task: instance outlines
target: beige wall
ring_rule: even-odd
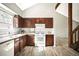
[[[18,13],[16,14],[22,15],[24,17],[32,17],[30,18],[34,17],[32,18],[44,17],[42,18],[46,17],[44,18],[51,17],[54,19],[54,26],[56,34],[56,36],[61,37],[67,37],[67,31],[68,33],[67,28],[67,17],[66,17],[55,11],[55,9],[54,9],[56,4],[54,3],[40,3],[33,6],[29,8],[24,10],[23,12],[17,7],[13,4],[12,5],[10,4],[6,4],[8,3],[4,4],[14,11]],[[75,22],[73,22],[74,26],[73,24],[73,29],[79,24]],[[13,7],[12,8],[12,6],[13,6]],[[17,10],[18,10],[18,11],[17,12]]]
[[[51,4],[37,4],[33,6],[25,10],[24,10],[22,15],[24,16],[22,17],[35,17],[33,18],[40,17],[52,17],[53,12],[52,14],[52,7],[55,5]],[[51,7],[51,5],[52,5],[52,6]]]
[[[42,17],[52,17],[54,20],[54,26],[56,34],[56,36],[61,37],[67,37],[67,18],[64,16],[56,12],[55,9],[54,9],[56,4],[42,3],[44,4],[41,3],[39,4],[38,4],[34,6],[23,11],[23,12],[22,16],[25,17],[35,17],[33,18]]]
[[[79,3],[74,3],[72,4],[73,8],[72,6],[72,12],[73,20],[77,22],[79,22]],[[64,16],[68,17],[68,4],[61,3],[63,4],[60,4],[58,8],[57,7],[56,11]]]

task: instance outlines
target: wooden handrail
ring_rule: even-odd
[[[72,31],[72,35],[75,35],[73,41],[73,43],[79,42],[79,25]],[[77,36],[78,36],[78,40],[77,41]],[[78,35],[77,34],[78,32]]]
[[[71,32],[74,33],[78,30],[79,30],[79,25]]]
[[[57,9],[60,4],[61,3],[57,3],[55,9]]]
[[[79,36],[78,37],[78,43],[79,41]],[[78,30],[78,35],[79,35],[79,31]]]
[[[73,49],[79,52],[79,24],[72,32],[73,37],[74,37],[73,41],[72,46]]]

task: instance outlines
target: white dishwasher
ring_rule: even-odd
[[[14,56],[14,40],[11,40],[11,41],[3,43],[4,44],[0,44],[0,56]]]

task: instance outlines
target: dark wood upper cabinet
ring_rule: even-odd
[[[23,27],[26,28],[32,28],[32,26],[31,19],[29,18],[24,18],[23,22],[24,20],[23,25]]]
[[[15,15],[13,18],[13,27],[15,27],[22,28],[24,23],[24,19],[20,16],[19,15]]]
[[[35,24],[38,22],[36,22],[37,18],[31,18],[31,22],[32,28],[35,28]]]
[[[24,28],[35,28],[35,24],[45,24],[45,27],[48,28],[53,28],[53,18],[22,18],[21,16],[17,15],[15,15],[13,19],[13,27]]]
[[[40,18],[36,18],[35,23],[36,24],[42,23],[40,21]]]
[[[46,35],[46,46],[53,46],[54,44],[54,35]]]
[[[26,28],[35,28],[35,24],[45,24],[45,27],[48,28],[53,28],[53,18],[24,18],[24,20],[23,27]]]
[[[53,18],[45,18],[44,22],[45,20],[45,27],[48,28],[53,28]]]

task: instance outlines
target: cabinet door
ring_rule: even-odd
[[[23,47],[27,46],[26,45],[26,41],[27,43],[26,39],[27,39],[26,35],[22,37],[23,39]]]
[[[47,18],[45,22],[46,24],[46,28],[53,28],[53,19],[51,18]]]
[[[23,27],[26,28],[31,28],[32,24],[31,23],[31,18],[24,18]]]
[[[23,28],[23,23],[24,25],[23,21],[24,19],[20,16],[18,16],[18,26],[19,28]]]
[[[37,24],[41,23],[40,18],[36,18],[35,23]]]
[[[30,46],[34,46],[35,45],[34,40],[34,35],[29,35],[26,37],[28,37],[27,41],[27,45]]]
[[[20,48],[19,43],[20,43],[18,39],[15,39],[14,42],[14,55],[18,55],[17,54],[20,50]]]
[[[36,20],[38,18],[31,18],[31,27],[34,28],[35,28]]]
[[[52,35],[46,35],[46,46],[53,46],[54,44],[54,36]]]
[[[26,28],[27,26],[28,21],[27,23],[28,20],[25,18],[24,17],[23,24],[23,28]]]
[[[21,16],[17,15],[16,14],[13,18],[13,27],[16,27],[23,28],[23,20],[24,20]]]
[[[41,24],[45,24],[45,22],[46,18],[41,18],[39,19]]]
[[[13,27],[18,27],[18,16],[16,14],[13,18]]]
[[[24,47],[24,45],[23,38],[22,37],[19,38],[20,42],[20,50],[21,52]]]
[[[41,24],[45,24],[45,27],[48,28],[53,28],[53,18],[36,18],[36,23]]]

